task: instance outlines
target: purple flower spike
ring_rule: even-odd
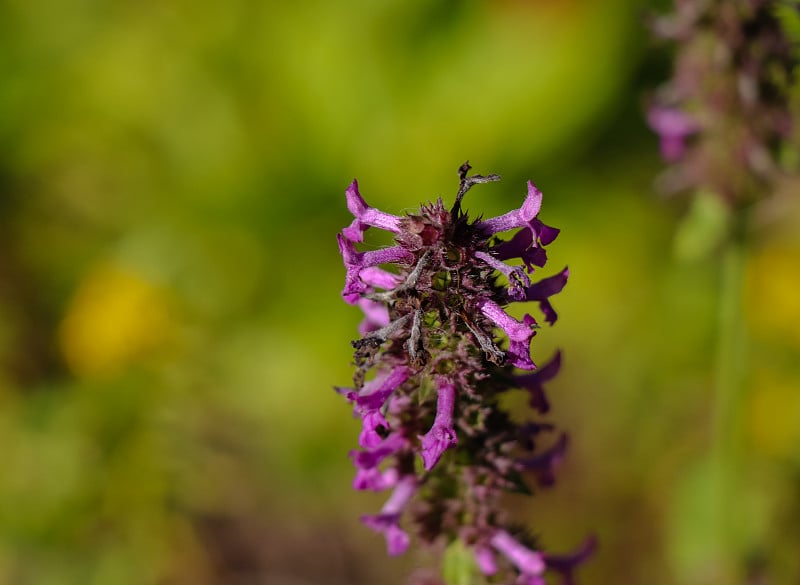
[[[396,233],[400,231],[399,223],[401,218],[378,210],[367,205],[358,190],[358,182],[354,179],[347,189],[346,194],[347,208],[356,217],[350,225],[342,231],[346,238],[354,242],[362,242],[364,231],[370,226]]]
[[[390,556],[397,556],[402,554],[407,550],[409,543],[409,538],[406,532],[399,527],[399,520],[407,504],[416,491],[417,487],[416,480],[413,475],[407,475],[398,481],[391,496],[384,505],[379,514],[362,516],[361,521],[371,529],[384,534],[387,544],[387,551]]]
[[[537,282],[526,288],[524,300],[529,301],[538,301],[541,309],[545,316],[545,320],[552,325],[557,321],[557,315],[549,301],[549,297],[558,293],[563,289],[567,282],[569,274],[569,270],[566,266],[560,273]]]
[[[508,354],[509,362],[520,369],[531,370],[537,368],[530,357],[530,342],[535,333],[533,327],[537,322],[529,315],[525,315],[521,323],[509,315],[495,302],[485,298],[478,301],[478,309],[506,333],[510,341]]]
[[[548,413],[550,405],[543,387],[543,384],[556,376],[560,369],[561,365],[561,353],[559,350],[551,360],[534,372],[527,374],[515,376],[514,379],[515,386],[523,388],[530,392],[530,406],[542,414]]]
[[[478,222],[476,226],[488,236],[501,232],[523,227],[535,218],[541,209],[542,199],[542,194],[534,185],[531,181],[527,181],[528,193],[525,200],[520,208],[509,212],[501,216]]]
[[[506,557],[513,564],[518,568],[523,576],[528,577],[538,577],[542,575],[546,568],[545,561],[542,554],[531,550],[526,547],[513,538],[509,533],[503,530],[499,530],[493,536],[490,541],[492,546]]]
[[[456,390],[453,383],[443,378],[437,379],[438,395],[436,416],[432,427],[422,439],[422,449],[421,453],[425,469],[429,471],[433,468],[447,449],[457,443],[457,437],[453,425],[453,415],[455,406]]]
[[[384,536],[389,555],[400,555],[409,547],[411,527],[422,545],[449,546],[459,541],[472,551],[481,573],[493,582],[520,585],[546,585],[543,573],[551,568],[571,580],[572,557],[551,557],[526,547],[530,542],[510,534],[501,505],[504,492],[525,489],[527,470],[539,484],[549,484],[566,448],[566,438],[552,423],[536,418],[522,421],[508,411],[504,393],[519,388],[528,391],[535,416],[550,410],[543,386],[559,371],[560,353],[538,370],[531,357],[531,342],[539,327],[529,313],[518,320],[505,311],[511,301],[538,301],[549,323],[557,319],[548,299],[564,287],[567,271],[532,284],[530,274],[547,263],[545,248],[560,232],[538,220],[543,196],[530,181],[521,208],[485,221],[472,221],[462,205],[465,194],[476,185],[501,179],[498,175],[470,175],[467,162],[459,168],[459,188],[451,208],[440,198],[398,217],[370,208],[362,199],[355,180],[347,190],[347,206],[356,218],[339,236],[339,246],[346,268],[343,298],[362,309],[361,338],[353,341],[355,371],[350,388],[336,388],[360,419],[359,449],[349,453],[356,470],[352,485],[357,490],[392,491],[379,513],[361,517],[364,524]],[[394,247],[362,252],[355,247],[370,226],[393,233]],[[508,242],[495,235],[509,230]],[[409,521],[409,533],[400,525]]]

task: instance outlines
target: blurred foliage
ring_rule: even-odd
[[[518,205],[529,177],[545,191],[544,220],[563,229],[551,251],[552,265],[570,265],[571,285],[556,300],[561,319],[537,337],[533,356],[541,361],[557,347],[565,348],[565,371],[552,388],[555,420],[571,432],[574,446],[556,488],[512,505],[519,520],[531,524],[551,550],[571,548],[591,531],[599,534],[601,549],[585,570],[585,583],[674,583],[691,556],[685,537],[703,517],[673,518],[673,502],[695,494],[682,481],[709,441],[717,272],[716,258],[675,259],[673,237],[688,203],[654,196],[658,146],[642,122],[641,97],[667,74],[666,56],[654,51],[642,22],[646,7],[631,0],[573,0],[270,2],[7,0],[0,4],[0,453],[7,467],[0,477],[0,583],[13,585],[262,583],[274,585],[399,583],[424,556],[386,561],[381,540],[358,524],[358,514],[379,508],[383,496],[350,492],[352,470],[347,454],[358,432],[346,406],[330,388],[349,379],[350,345],[360,316],[338,298],[343,274],[333,235],[349,221],[342,191],[355,174],[369,203],[396,214],[434,196],[453,197],[458,165],[468,158],[479,172],[503,173],[504,182],[471,191],[466,207],[489,216]],[[752,539],[743,545],[754,574],[762,570],[779,582],[799,579],[800,509],[800,320],[796,186],[787,182],[784,195],[756,230],[747,275],[746,321],[752,332],[742,438],[748,457],[742,506],[730,511],[752,525]]]

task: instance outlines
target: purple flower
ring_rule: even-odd
[[[654,105],[648,111],[647,119],[649,126],[660,136],[660,145],[662,157],[668,162],[674,162],[683,157],[686,149],[685,143],[687,138],[699,130],[699,125],[684,112],[678,109]]]
[[[365,413],[382,408],[385,402],[394,391],[408,379],[411,373],[410,367],[400,366],[388,371],[382,372],[373,380],[365,385],[357,397],[356,402],[358,411]]]
[[[505,275],[509,282],[508,296],[513,301],[520,301],[524,299],[525,295],[525,288],[530,286],[530,278],[521,267],[507,265],[503,262],[487,253],[479,251],[475,253],[475,257],[483,261],[491,267]]]
[[[433,426],[421,440],[421,452],[425,469],[429,471],[433,468],[447,449],[457,443],[457,439],[453,424],[453,415],[455,406],[456,390],[454,384],[448,380],[440,377],[437,381],[438,390],[437,411]]]
[[[534,327],[536,323],[532,316],[525,314],[522,323],[510,316],[495,302],[484,298],[477,301],[477,309],[487,317],[505,332],[510,341],[508,353],[509,362],[520,369],[531,370],[536,368],[530,357],[530,342],[535,333]]]
[[[577,567],[588,559],[595,551],[597,547],[597,539],[594,537],[588,537],[575,552],[565,555],[556,555],[548,553],[543,554],[547,564],[548,568],[560,574],[564,585],[575,585],[575,580],[574,573]]]
[[[547,413],[551,408],[543,387],[543,383],[547,382],[556,376],[560,369],[561,365],[561,352],[557,351],[554,357],[543,366],[539,368],[534,372],[528,374],[520,375],[514,377],[514,386],[526,389],[530,392],[530,404],[533,409],[543,414]]]
[[[512,537],[509,533],[504,530],[498,530],[492,537],[490,541],[492,546],[518,568],[522,576],[526,578],[538,578],[544,573],[546,566],[545,560],[542,554],[531,550],[524,546]]]
[[[519,461],[520,467],[525,470],[534,472],[540,484],[546,486],[552,485],[555,480],[555,472],[557,468],[563,460],[568,446],[568,440],[567,435],[562,433],[556,443],[550,448],[534,456]]]
[[[387,437],[379,444],[374,447],[360,451],[351,451],[350,454],[356,467],[361,470],[369,470],[375,468],[385,459],[395,454],[402,449],[407,446],[407,440],[400,435],[395,433]]]
[[[549,297],[560,292],[566,284],[569,274],[569,270],[565,267],[561,272],[555,275],[544,279],[527,287],[524,292],[524,300],[529,301],[538,301],[541,309],[545,316],[546,321],[552,325],[557,321],[557,315],[549,301]]]
[[[369,410],[364,413],[362,419],[363,426],[362,431],[359,437],[359,445],[366,448],[376,447],[381,444],[383,439],[377,429],[383,429],[388,431],[389,426],[383,414],[378,410]]]
[[[398,481],[391,496],[384,505],[379,514],[373,515],[365,515],[361,517],[362,522],[373,530],[383,533],[386,539],[388,555],[397,556],[403,554],[409,546],[409,538],[406,532],[401,529],[399,525],[400,518],[407,504],[416,491],[417,487],[415,478],[409,475]]]
[[[549,409],[543,385],[559,371],[560,353],[538,371],[531,357],[531,343],[538,327],[534,318],[526,313],[520,321],[509,315],[504,307],[513,302],[537,302],[549,324],[557,320],[549,299],[566,285],[568,270],[532,283],[529,274],[547,264],[546,246],[555,240],[560,231],[539,221],[543,194],[529,181],[527,195],[520,208],[492,219],[471,221],[460,205],[464,196],[474,185],[500,179],[497,175],[468,175],[468,163],[459,168],[460,185],[454,205],[448,210],[441,199],[420,206],[417,210],[399,218],[368,206],[360,196],[356,181],[347,189],[347,204],[355,219],[337,238],[346,269],[343,299],[362,308],[361,338],[353,342],[355,369],[352,388],[337,388],[361,419],[360,449],[350,452],[356,471],[352,486],[358,490],[394,490],[379,513],[362,517],[364,524],[384,535],[390,556],[403,553],[409,546],[409,535],[400,525],[401,516],[413,525],[421,543],[462,541],[471,548],[482,572],[504,582],[526,585],[544,585],[543,575],[550,567],[545,553],[532,550],[510,535],[499,507],[504,490],[520,489],[521,472],[529,471],[540,484],[550,483],[567,446],[563,433],[555,444],[543,450],[539,438],[555,428],[548,422],[533,421],[517,424],[503,407],[503,393],[515,387],[529,390],[532,407],[541,415]],[[392,232],[396,244],[385,249],[361,251],[356,246],[369,226]],[[517,229],[505,242],[498,234]],[[555,556],[553,570],[558,569],[563,558]],[[520,258],[522,266],[505,263]]]
[[[358,252],[350,241],[339,234],[338,239],[340,252],[344,260],[347,270],[345,281],[345,286],[342,292],[343,299],[350,304],[356,304],[360,296],[369,291],[369,287],[361,278],[361,272],[365,269],[388,263],[401,262],[410,262],[414,256],[406,250],[399,246],[374,251]]]
[[[546,264],[547,258],[547,254],[545,248],[536,244],[534,234],[532,230],[520,230],[508,241],[502,241],[491,249],[498,260],[506,260],[516,258],[520,258],[529,272],[533,272],[535,267],[542,267]]]
[[[474,548],[474,556],[479,568],[484,575],[491,576],[497,573],[498,569],[494,554],[490,548],[482,545],[479,545]]]
[[[501,216],[478,222],[475,226],[487,235],[491,235],[512,229],[524,227],[530,223],[538,214],[541,208],[542,200],[542,194],[534,185],[530,180],[527,184],[528,190],[526,198],[522,205],[519,209],[511,211]]]
[[[358,469],[353,481],[353,488],[356,490],[364,490],[381,491],[393,487],[397,483],[399,476],[398,472],[396,468],[391,468],[381,471],[376,467],[372,467],[367,469]]]
[[[782,155],[788,147],[793,148],[793,90],[798,61],[796,42],[780,14],[780,2],[761,0],[734,2],[711,2],[699,0],[676,0],[674,15],[654,19],[654,33],[675,43],[673,76],[656,91],[648,106],[647,122],[659,137],[661,154],[670,167],[659,179],[659,187],[668,192],[688,191],[715,194],[733,209],[752,206],[754,202],[763,199],[780,185],[784,177]]]
[[[400,231],[400,218],[396,216],[377,210],[367,205],[358,190],[358,182],[354,179],[346,191],[347,208],[355,217],[351,225],[343,230],[344,236],[352,242],[363,242],[363,233],[370,226],[397,233]]]
[[[389,325],[390,321],[388,308],[383,304],[364,297],[358,299],[357,303],[364,313],[365,317],[359,326],[359,333],[363,336]]]
[[[397,275],[374,266],[370,266],[359,271],[359,278],[365,283],[371,286],[384,289],[393,289],[400,283],[400,279]]]

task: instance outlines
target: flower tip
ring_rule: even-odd
[[[399,525],[399,514],[385,513],[371,515],[365,515],[360,518],[364,525],[377,532],[383,533],[386,540],[387,548],[387,553],[391,556],[398,556],[404,554],[408,548],[410,543],[410,539],[408,535]]]
[[[348,240],[352,242],[363,242],[364,237],[363,230],[360,223],[358,219],[354,219],[352,223],[347,227],[342,229],[342,233],[344,237]]]
[[[385,536],[387,545],[387,552],[389,556],[399,556],[405,553],[410,544],[410,539],[407,533],[397,526],[393,526],[387,529]]]
[[[526,221],[532,221],[538,214],[541,208],[543,195],[539,189],[529,180],[527,183],[528,193],[525,201],[520,209],[522,219]]]
[[[353,179],[351,183],[347,188],[345,193],[348,210],[356,217],[365,212],[368,207],[366,203],[360,194],[357,179]]]
[[[355,249],[353,245],[352,240],[343,233],[338,233],[336,234],[339,251],[341,255],[346,263],[351,260],[355,254]],[[347,227],[343,232],[347,231]]]
[[[457,444],[457,437],[455,431],[451,428],[447,428],[443,426],[434,426],[426,435],[420,437],[422,444],[421,454],[425,470],[428,471],[432,470],[441,458],[445,451],[452,446]]]

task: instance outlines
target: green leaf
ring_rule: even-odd
[[[442,566],[442,575],[446,585],[473,585],[478,579],[478,569],[472,553],[460,540],[456,540],[448,546],[444,554]]]
[[[700,260],[706,257],[723,242],[728,232],[730,221],[730,211],[721,198],[710,192],[699,192],[695,195],[688,213],[679,226],[675,235],[674,246],[674,253],[679,260],[692,262]]]

